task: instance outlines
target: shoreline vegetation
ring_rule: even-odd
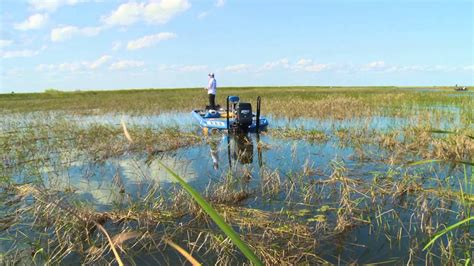
[[[216,99],[217,103],[224,103],[227,95],[238,95],[243,99],[254,101],[255,95],[259,95],[264,99],[262,108],[269,113],[285,112],[286,116],[311,116],[311,112],[307,115],[302,110],[325,108],[328,104],[335,105],[347,105],[351,111],[362,108],[403,107],[409,105],[427,106],[436,105],[463,105],[472,101],[472,97],[443,97],[449,94],[457,94],[461,96],[463,92],[455,92],[453,87],[390,87],[241,87],[220,88]],[[37,111],[60,110],[83,112],[122,112],[142,114],[155,114],[166,111],[187,111],[193,108],[200,108],[206,101],[207,96],[199,87],[189,89],[151,89],[67,92],[54,89],[48,89],[42,93],[14,93],[0,94],[0,112],[32,112]],[[474,87],[469,87],[467,93],[471,93]],[[293,108],[296,104],[300,108]]]

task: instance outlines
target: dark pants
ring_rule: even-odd
[[[209,96],[209,109],[213,109],[214,110],[216,109],[215,102],[215,94],[208,94]]]

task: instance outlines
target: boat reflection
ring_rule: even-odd
[[[259,134],[223,134],[220,138],[216,138],[216,134],[207,138],[207,143],[209,146],[210,157],[211,157],[214,170],[219,170],[219,166],[221,166],[223,157],[227,157],[229,168],[231,168],[239,165],[244,166],[250,166],[256,162],[261,168],[263,164],[262,154],[262,150],[258,144],[260,140]],[[257,152],[255,153],[255,146],[257,147]],[[257,157],[257,161],[254,162],[255,157]],[[225,151],[227,152],[227,156],[225,155]]]
[[[249,164],[253,163],[253,150],[254,148],[253,141],[248,134],[237,134],[233,135],[227,136],[228,144],[228,152],[232,158],[232,160],[237,161],[242,164]],[[231,163],[231,159],[229,162]]]
[[[218,164],[219,160],[218,143],[219,142],[214,141],[210,141],[209,144],[210,148],[210,152],[213,163],[213,168],[216,170],[218,170],[219,166]]]

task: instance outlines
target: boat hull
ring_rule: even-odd
[[[223,117],[217,118],[204,118],[203,115],[204,112],[201,110],[194,110],[190,113],[192,113],[193,117],[197,120],[199,124],[203,129],[210,130],[227,130],[228,128],[227,122],[227,118]],[[261,116],[260,119],[259,131],[263,131],[267,129],[268,125],[268,120],[264,117]],[[256,132],[256,117],[254,113],[252,120],[252,124],[249,127],[248,132]],[[229,118],[229,122],[231,125],[234,121],[234,117]]]

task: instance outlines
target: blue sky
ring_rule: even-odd
[[[411,85],[426,86],[437,85],[474,85],[474,1],[449,0],[429,1],[400,1],[276,0],[142,0],[130,1],[108,0],[0,0],[0,7],[0,92],[36,92],[51,88],[66,90],[185,87],[203,87],[207,82],[207,73],[215,72],[219,86],[308,85]]]

